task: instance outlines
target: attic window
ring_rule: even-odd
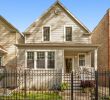
[[[43,41],[50,41],[50,27],[43,27]]]
[[[72,41],[72,27],[65,27],[65,33],[66,37],[65,35],[66,41]]]

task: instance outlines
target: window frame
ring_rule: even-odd
[[[54,69],[55,67],[55,61],[56,63],[55,58],[55,52],[53,51],[48,51],[47,53],[47,69]],[[54,61],[54,68],[49,68],[49,64],[48,61]],[[51,56],[50,58],[52,58],[52,59],[49,59],[49,57],[48,53],[49,55],[49,53],[53,53],[54,54],[53,59]]]
[[[85,67],[86,65],[86,53],[78,53],[78,66],[81,67]],[[84,55],[85,57],[85,66],[80,66],[79,62],[80,58],[79,57],[80,55]]]
[[[28,54],[30,52],[32,53],[33,52],[34,55],[33,55],[34,57],[33,57],[33,61],[35,62],[33,64],[36,62],[34,60],[35,59],[35,53],[33,51],[28,51],[28,52],[26,52],[26,65],[27,65],[28,62],[27,62],[28,60],[32,60],[32,59],[28,59]],[[29,68],[29,69],[33,69],[33,68]],[[28,67],[26,66],[28,68]],[[31,56],[32,56],[32,55]]]
[[[46,67],[46,56],[45,51],[39,51],[35,52],[36,54],[35,53],[36,57],[36,60],[35,58],[36,63],[36,67],[35,65],[33,66],[37,68],[35,69],[45,69]],[[44,68],[38,68],[38,61],[37,63],[38,59],[38,53],[44,53],[44,59],[41,59],[41,54],[39,57],[40,59],[38,60],[44,60],[44,65],[45,63]]]
[[[0,56],[1,60],[1,65],[0,66],[3,66],[3,56]]]
[[[64,25],[64,42],[72,42],[73,40],[73,25]],[[72,40],[71,41],[67,41],[66,38],[66,27],[71,27],[72,29]]]
[[[55,70],[56,69],[56,61],[57,63],[56,58],[56,50],[26,50],[25,53],[26,54],[25,57],[25,69],[30,69],[28,68],[27,67],[27,52],[34,52],[34,68],[31,68],[31,70]],[[37,52],[45,52],[45,68],[37,68],[36,64],[37,66],[37,64],[36,60],[37,62]],[[48,52],[54,52],[55,61],[54,65],[55,63],[54,67],[55,66],[54,68],[48,68],[47,60],[47,56]]]
[[[46,25],[42,27],[42,41],[45,42],[50,42],[51,40],[51,26],[50,25]],[[44,27],[49,27],[50,28],[50,32],[49,41],[44,41],[44,29],[43,31]]]

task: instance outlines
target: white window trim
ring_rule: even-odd
[[[70,42],[72,41],[66,41],[66,27],[72,27],[72,40],[73,42],[73,25],[64,25],[64,42]]]
[[[45,25],[43,26],[42,27],[42,42],[50,42],[51,40],[51,26],[49,25]],[[50,27],[50,40],[48,41],[44,41],[44,37],[43,28],[46,27]]]
[[[25,69],[28,69],[30,68],[27,68],[27,52],[34,52],[34,68],[31,69],[32,70],[55,70],[56,68],[56,50],[26,50],[25,53],[25,67],[26,65]],[[45,63],[46,61],[45,66],[46,64],[45,68],[37,68],[36,64],[37,65],[36,61],[37,59],[37,52],[45,52],[45,58],[46,56]],[[47,55],[46,57],[47,53],[48,52],[54,52],[55,54],[55,68],[47,68]]]
[[[86,53],[78,53],[78,67],[81,67],[82,68],[86,66]],[[79,66],[79,55],[85,55],[85,66]]]

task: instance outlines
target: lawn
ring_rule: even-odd
[[[62,97],[57,93],[28,93],[26,97],[25,97],[23,93],[14,93],[10,96],[2,96],[1,95],[0,100],[62,100]]]

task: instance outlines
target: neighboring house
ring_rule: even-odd
[[[107,12],[96,27],[93,31],[92,34],[92,43],[95,44],[97,43],[100,44],[98,51],[98,69],[101,70],[106,70],[110,69],[110,23],[109,25],[110,21],[110,9],[108,10],[107,11]]]
[[[22,38],[24,38],[22,34],[20,34],[20,32],[13,26],[1,16],[0,17],[0,66],[4,66],[8,69],[10,69],[10,68],[15,70],[17,66],[17,49],[15,45],[15,44],[19,43],[23,43],[24,39]]]
[[[73,15],[58,1],[57,1],[38,19],[32,23],[33,24],[29,26],[24,33],[25,41],[25,43],[20,43],[15,45],[18,47],[17,64],[18,66],[16,67],[23,69],[42,70],[47,70],[51,71],[56,70],[61,70],[65,73],[69,73],[72,71],[78,71],[83,68],[93,68],[97,69],[97,53],[98,45],[94,44],[91,43],[91,34],[89,30]],[[94,64],[91,63],[91,55],[93,51],[94,57]]]

